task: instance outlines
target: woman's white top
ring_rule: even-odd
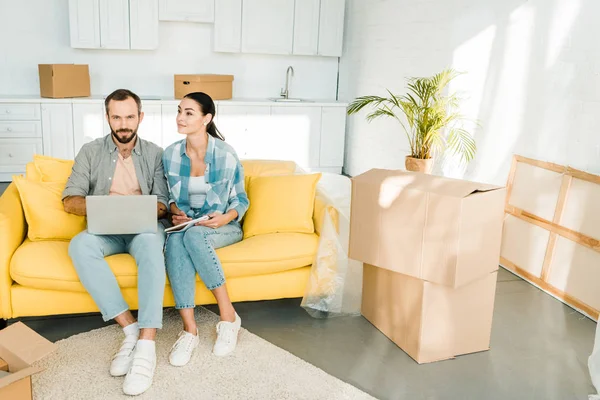
[[[208,185],[205,180],[205,176],[199,176],[197,177],[190,177],[189,180],[189,187],[188,187],[190,207],[195,208],[201,208],[204,204],[206,198],[206,194],[208,189]]]

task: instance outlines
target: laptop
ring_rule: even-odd
[[[102,196],[86,196],[87,228],[89,233],[99,235],[153,233],[157,232],[157,195],[149,195],[111,196]]]

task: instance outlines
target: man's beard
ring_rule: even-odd
[[[119,143],[124,144],[130,143],[132,140],[136,138],[137,134],[137,128],[134,132],[130,129],[122,129],[115,131],[111,129],[111,133],[112,135]],[[123,138],[122,138],[116,134],[122,132],[131,132],[131,135],[127,136]]]

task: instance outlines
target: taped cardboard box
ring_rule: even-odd
[[[431,282],[456,288],[481,278],[498,269],[506,189],[497,186],[405,171],[374,169],[352,178],[351,231],[350,235],[349,258]]]
[[[349,258],[364,262],[363,281],[362,314],[374,325],[419,363],[438,361],[459,355],[485,350],[489,347],[503,220],[505,189],[496,186],[404,171],[374,169],[353,178]]]
[[[214,100],[224,100],[232,98],[232,83],[234,79],[233,75],[203,74],[194,74],[190,75],[174,75],[174,95],[176,99],[181,99],[190,92],[203,92],[209,95]]]
[[[90,78],[88,65],[66,64],[39,64],[38,67],[40,86],[40,96],[47,98],[61,98],[84,97],[90,96]]]
[[[443,286],[367,264],[364,264],[363,277],[363,297],[361,311],[363,316],[403,350],[419,364],[451,359],[455,356],[489,350],[497,274],[493,272],[478,280],[458,288]]]
[[[41,368],[33,367],[32,364],[46,356],[55,350],[57,346],[39,335],[22,323],[18,322],[0,331],[0,371],[4,371],[4,373],[0,372],[0,399],[23,400],[32,400],[32,393],[31,376],[36,373],[40,372]]]

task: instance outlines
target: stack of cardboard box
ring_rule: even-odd
[[[505,200],[505,189],[490,185],[404,171],[374,169],[353,178],[349,257],[364,263],[362,315],[420,364],[447,359],[460,355],[489,349]]]

